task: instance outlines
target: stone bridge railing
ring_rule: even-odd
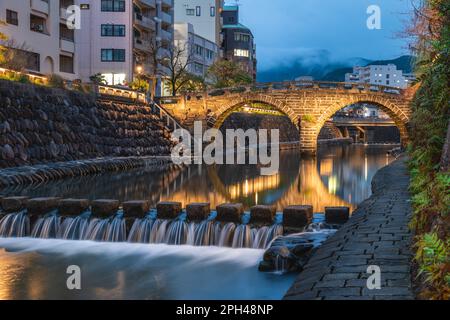
[[[284,82],[256,83],[255,84],[242,86],[207,90],[204,92],[194,92],[186,94],[187,98],[209,96],[214,97],[235,94],[254,92],[263,92],[267,93],[279,91],[299,91],[307,89],[314,89],[319,90],[323,89],[328,90],[334,90],[346,92],[355,92],[359,93],[368,92],[376,92],[397,95],[402,95],[405,90],[394,87],[379,85],[353,83],[339,82],[306,81],[305,81],[288,81]],[[161,103],[176,103],[181,97],[160,97]]]

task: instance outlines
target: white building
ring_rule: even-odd
[[[152,54],[150,43],[155,41],[159,44],[158,57],[169,56],[169,49],[173,44],[174,34],[173,27],[174,23],[173,0],[30,0],[26,1],[8,0],[0,0],[0,19],[7,23],[0,28],[6,34],[10,41],[26,50],[28,57],[28,70],[45,75],[56,73],[69,80],[80,79],[84,82],[89,82],[92,75],[102,74],[109,85],[118,85],[130,83],[139,75],[152,77],[155,73],[150,62]],[[72,12],[67,12],[67,8],[76,4],[80,9],[80,29],[69,29],[66,23]],[[158,68],[165,68],[159,64]]]
[[[57,74],[67,79],[72,80],[78,78],[77,70],[78,70],[79,53],[76,49],[77,33],[67,28],[66,21],[67,16],[65,8],[72,4],[74,1],[68,1],[32,0],[28,1],[6,0],[0,0],[0,19],[7,24],[0,26],[1,30],[8,38],[6,44],[13,48],[18,49],[26,56],[27,64],[26,68],[28,71],[44,75]]]
[[[174,0],[175,12],[175,23],[190,23],[195,31],[197,35],[210,41],[215,43],[220,49],[222,42],[222,38],[221,34],[222,28],[222,20],[221,13],[223,8],[224,2],[223,0]]]
[[[201,77],[205,77],[208,69],[216,60],[219,55],[219,49],[216,43],[202,37],[195,33],[193,25],[189,23],[175,23],[175,45],[185,50],[185,60],[190,56],[191,62],[188,66],[188,72]]]
[[[151,43],[157,40],[161,47],[158,51],[159,56],[168,56],[168,50],[173,42],[173,0],[76,0],[82,2],[86,8],[81,10],[81,27],[79,39],[77,46],[81,57],[79,73],[82,81],[89,81],[90,76],[100,73],[105,77],[108,84],[113,85],[119,85],[132,82],[138,75],[151,77],[155,72],[151,62],[153,54]]]
[[[345,82],[366,83],[366,84],[381,85],[399,88],[403,89],[408,87],[411,82],[415,80],[414,75],[410,74],[403,74],[403,71],[397,69],[396,65],[392,64],[386,65],[370,65],[365,67],[361,67],[357,66],[353,68],[353,73],[347,73],[345,76]]]

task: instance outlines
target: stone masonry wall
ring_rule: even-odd
[[[57,161],[65,161],[114,156],[138,156],[167,155],[170,151],[169,133],[152,113],[150,108],[145,106],[103,102],[96,102],[94,97],[71,91],[17,83],[4,80],[0,80],[0,168],[10,167]]]

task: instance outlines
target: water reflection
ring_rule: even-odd
[[[165,200],[180,201],[184,205],[191,202],[210,202],[212,206],[227,202],[242,202],[248,208],[256,204],[275,204],[279,210],[288,205],[297,204],[312,204],[315,211],[323,211],[325,206],[348,206],[353,207],[371,195],[371,179],[378,169],[388,164],[393,160],[387,153],[391,146],[374,146],[354,145],[350,146],[339,146],[320,148],[317,159],[302,159],[297,151],[287,151],[281,153],[279,174],[271,176],[261,176],[259,167],[255,165],[244,165],[191,166],[183,170],[158,173],[142,169],[119,173],[104,174],[97,176],[73,178],[21,189],[13,188],[1,191],[3,195],[51,196],[90,198],[114,198],[122,201],[142,199],[151,200],[152,204]]]

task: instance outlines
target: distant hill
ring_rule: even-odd
[[[345,80],[345,74],[351,72],[353,66],[358,65],[364,66],[371,65],[383,65],[392,64],[396,65],[398,69],[402,70],[407,73],[412,73],[414,61],[414,56],[405,55],[395,59],[389,60],[381,60],[373,61],[361,58],[354,58],[342,63],[338,63],[308,64],[300,59],[288,66],[281,66],[266,71],[258,72],[258,81],[263,82],[271,82],[293,80],[300,76],[312,76],[316,80],[341,82]]]

